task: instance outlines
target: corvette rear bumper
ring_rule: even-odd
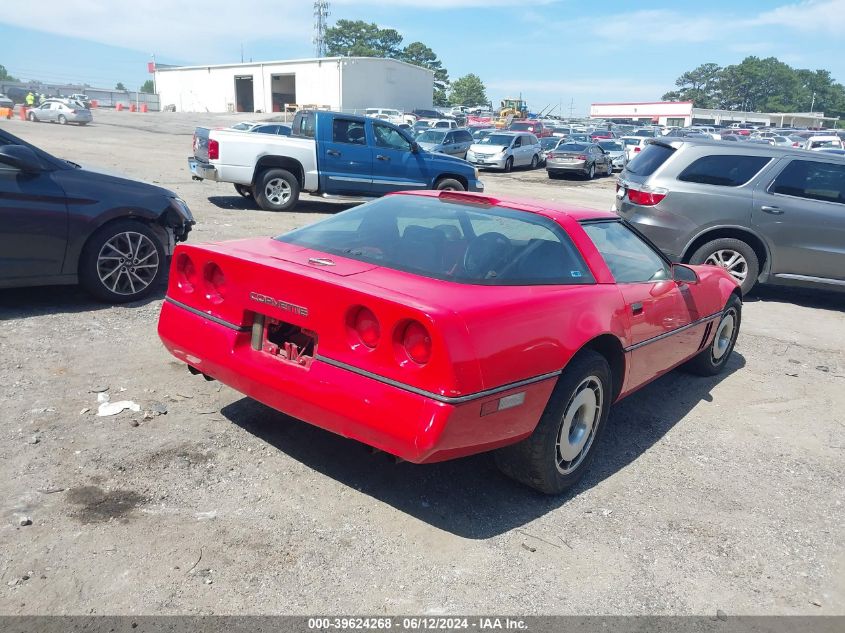
[[[199,315],[169,301],[164,301],[157,330],[166,348],[178,359],[250,397],[286,414],[345,437],[351,438],[414,463],[431,463],[491,450],[523,439],[533,431],[544,409],[556,381],[554,376],[490,395],[481,394],[458,403],[446,402],[412,391],[410,387],[393,384],[321,360],[319,355],[306,367],[252,348],[249,331]],[[482,406],[501,399],[524,392],[524,403],[482,416]]]

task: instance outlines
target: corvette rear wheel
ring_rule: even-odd
[[[561,375],[542,416],[532,435],[519,443],[499,449],[495,454],[497,466],[506,475],[541,492],[548,494],[559,494],[577,484],[588,468],[606,423],[612,397],[610,368],[605,358],[596,352],[585,350],[572,359]]]
[[[732,295],[727,303],[719,320],[715,326],[715,331],[712,342],[696,356],[686,363],[683,367],[688,372],[703,376],[711,376],[719,374],[725,367],[733,351],[740,328],[742,304],[738,296]]]

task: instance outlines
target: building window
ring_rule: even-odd
[[[685,118],[673,118],[669,117],[671,118],[667,118],[667,126],[674,126],[683,127],[685,124]]]

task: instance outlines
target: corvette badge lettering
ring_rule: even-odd
[[[291,312],[300,316],[306,317],[310,314],[307,308],[276,299],[269,296],[254,292],[250,292],[249,297],[251,300],[278,308],[285,311]]]

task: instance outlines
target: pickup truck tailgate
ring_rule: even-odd
[[[208,152],[209,128],[197,127],[193,137],[193,153],[195,158],[199,161],[206,163],[208,162]]]

